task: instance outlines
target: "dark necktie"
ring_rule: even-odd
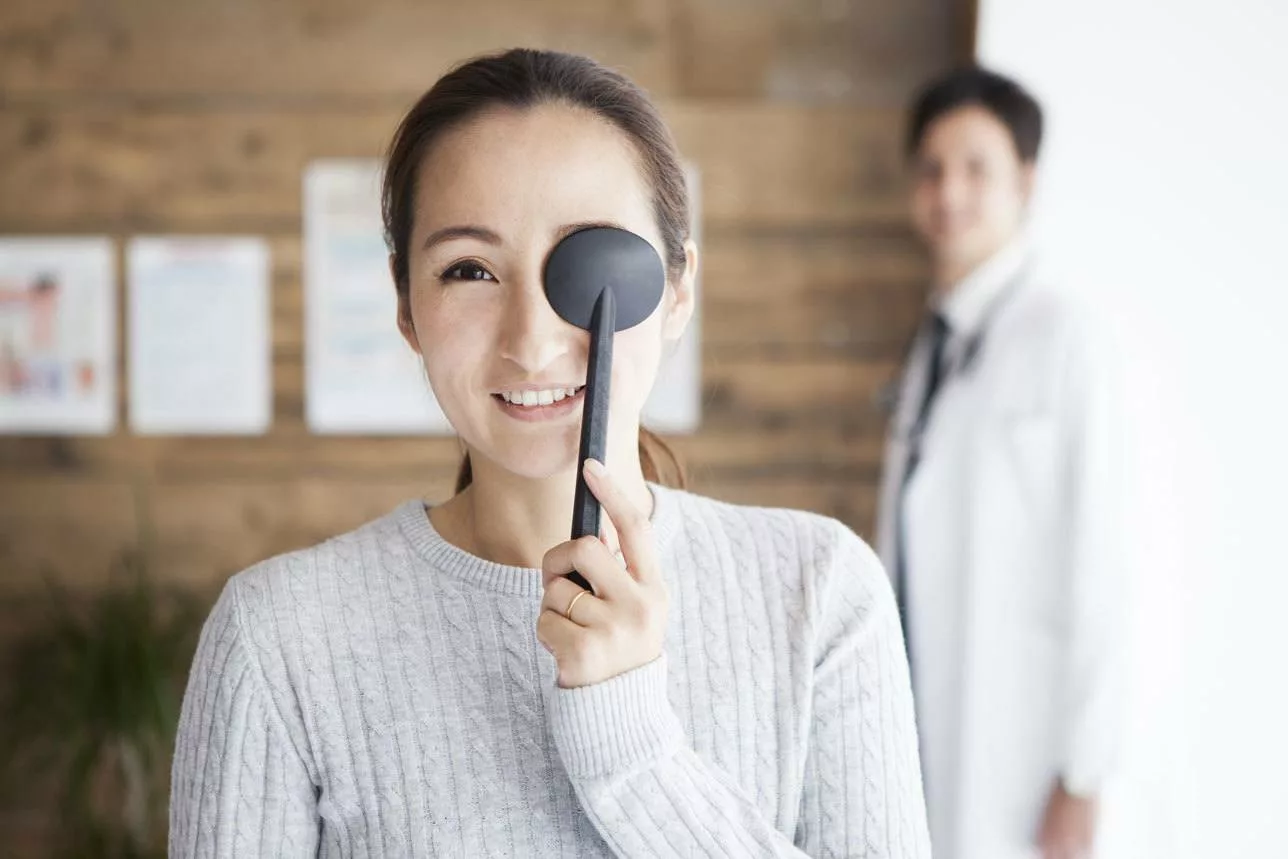
[[[922,455],[922,442],[935,397],[944,379],[943,369],[945,348],[950,332],[948,322],[937,313],[931,317],[928,328],[930,352],[920,404],[908,439],[908,451],[896,509],[896,595],[900,616],[903,621],[905,641],[911,665],[911,635],[908,598],[908,577],[907,548],[904,506],[906,491]]]

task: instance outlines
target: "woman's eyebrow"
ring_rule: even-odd
[[[556,243],[571,234],[585,229],[596,228],[603,228],[626,229],[619,224],[609,221],[586,221],[584,222],[577,222],[563,225],[557,230],[555,235]]]
[[[501,245],[502,241],[499,235],[493,231],[477,225],[454,225],[437,230],[430,234],[422,245],[423,251],[443,242],[455,239],[470,238],[494,245]]]

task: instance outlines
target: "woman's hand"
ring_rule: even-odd
[[[587,486],[599,501],[621,545],[619,557],[601,537],[589,536],[560,544],[549,551],[543,559],[544,598],[537,626],[537,638],[557,660],[559,687],[570,688],[595,684],[647,664],[661,655],[670,597],[656,561],[649,517],[635,506],[599,462],[590,459],[584,468]],[[564,576],[575,569],[594,587],[593,595]]]

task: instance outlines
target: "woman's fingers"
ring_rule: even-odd
[[[540,644],[555,657],[562,673],[566,662],[575,658],[585,647],[584,638],[588,635],[588,631],[553,611],[542,611],[536,625],[536,636]]]
[[[616,537],[627,569],[635,580],[642,584],[657,584],[661,579],[656,562],[651,523],[646,513],[638,508],[621,488],[602,464],[595,460],[588,460],[585,469],[587,484],[602,506]]]
[[[574,570],[581,574],[591,585],[597,597],[607,601],[619,599],[630,594],[637,585],[611,551],[599,538],[588,536],[560,544],[549,551],[543,559],[543,581],[548,589],[552,580],[566,575]]]
[[[663,577],[658,569],[649,519],[595,460],[587,462],[586,483],[602,505],[605,516],[604,538],[589,536],[557,545],[542,559],[544,592],[536,637],[555,656],[561,687],[588,685],[606,680],[656,659],[662,651],[668,613],[669,598]],[[564,577],[574,569],[587,579],[595,593],[589,593]],[[604,541],[620,541],[620,556]]]
[[[607,623],[610,616],[608,608],[602,599],[586,591],[574,582],[562,577],[557,577],[547,582],[541,605],[541,610],[554,613],[581,627],[601,626]]]

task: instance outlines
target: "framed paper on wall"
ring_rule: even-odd
[[[272,353],[268,245],[263,239],[246,237],[175,237],[139,237],[130,242],[127,254],[128,294],[129,419],[132,430],[144,434],[260,434],[270,428],[272,409]]]
[[[108,238],[8,238],[0,238],[0,432],[11,434],[110,434],[116,425],[117,369],[115,278],[113,246]]]
[[[304,286],[305,300],[306,420],[312,432],[359,434],[450,434],[454,432],[433,396],[418,355],[405,343],[396,326],[396,294],[389,270],[380,209],[381,164],[376,160],[320,160],[309,165],[304,180]]]

